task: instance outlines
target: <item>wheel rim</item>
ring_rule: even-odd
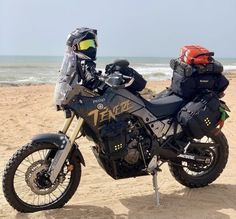
[[[14,190],[17,196],[23,203],[32,207],[44,207],[60,200],[67,191],[70,186],[72,180],[72,176],[71,171],[68,171],[68,166],[70,162],[66,161],[67,165],[64,165],[62,172],[58,178],[55,183],[50,186],[43,186],[40,180],[42,177],[41,175],[47,170],[49,166],[51,161],[45,161],[48,155],[51,150],[49,149],[42,149],[34,152],[28,155],[19,165],[16,170],[14,175],[13,184]]]
[[[206,136],[201,139],[194,139],[195,142],[208,143],[206,144],[212,143],[212,146],[210,146],[205,150],[198,154],[199,155],[208,156],[209,158],[209,163],[205,165],[196,164],[192,164],[184,161],[182,163],[183,169],[185,172],[187,174],[192,177],[200,177],[207,174],[208,173],[213,169],[216,163],[218,150],[217,149],[216,142],[211,138]],[[192,151],[188,151],[189,153],[193,153]],[[196,151],[195,152],[196,154]]]

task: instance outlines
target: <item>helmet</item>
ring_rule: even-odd
[[[86,60],[96,60],[96,55],[98,43],[97,45],[97,30],[88,28],[77,28],[77,29],[68,35],[67,42],[67,46],[68,46],[72,47],[73,51],[77,54],[79,58]]]

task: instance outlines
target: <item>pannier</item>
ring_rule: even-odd
[[[211,92],[199,95],[190,102],[185,105],[179,112],[177,116],[178,121],[189,136],[199,139],[203,137],[207,133],[211,133],[216,128],[217,124],[220,119],[221,115],[220,110],[220,102],[217,96],[212,92]]]
[[[170,66],[173,70],[173,74],[171,86],[172,91],[176,94],[184,98],[189,99],[194,98],[196,95],[205,90],[209,90],[214,91],[219,96],[228,86],[229,82],[226,78],[222,73],[223,72],[223,68],[222,64],[215,60],[211,57],[206,64],[203,60],[202,64],[198,59],[198,62],[194,61],[193,60],[191,66],[188,61],[186,63],[182,58],[174,59],[170,60]],[[185,52],[189,51],[190,45],[188,48]],[[192,54],[191,51],[188,53]],[[193,64],[194,63],[199,63],[197,64]]]
[[[137,72],[132,68],[129,67],[129,62],[126,60],[118,60],[113,63],[106,66],[105,70],[106,74],[111,74],[115,72],[118,72],[126,76],[132,77],[134,78],[134,82],[128,87],[127,88],[130,92],[134,93],[142,91],[145,87],[147,82],[143,77],[142,75]]]

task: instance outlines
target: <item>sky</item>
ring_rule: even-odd
[[[236,58],[236,0],[144,0],[81,0],[0,0],[0,55],[56,55],[61,56],[64,52],[67,35],[77,27],[90,27],[98,30],[98,56],[130,56],[153,57],[174,57],[179,55],[180,47],[191,44],[199,44],[215,52],[217,57]]]

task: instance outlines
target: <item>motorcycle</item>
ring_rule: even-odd
[[[129,89],[131,85],[135,84],[136,78],[122,74],[117,69],[106,75],[98,75],[99,79],[104,85],[100,92],[90,89],[78,82],[78,75],[75,70],[76,57],[70,51],[64,60],[59,79],[55,91],[57,107],[65,111],[66,119],[62,129],[57,133],[47,133],[34,136],[30,142],[18,150],[7,163],[3,176],[3,191],[6,199],[12,207],[21,212],[33,212],[48,209],[61,208],[67,203],[76,191],[81,179],[81,165],[85,166],[85,161],[76,141],[79,137],[84,136],[95,143],[92,150],[100,166],[115,180],[148,175],[152,175],[156,198],[156,204],[159,205],[159,197],[157,183],[157,176],[162,164],[167,162],[171,173],[176,180],[183,185],[190,188],[204,187],[211,183],[219,177],[225,167],[228,157],[228,144],[225,135],[219,130],[217,134],[207,133],[200,140],[188,135],[176,119],[176,113],[188,102],[177,95],[163,95],[163,92],[154,99],[149,101],[143,98],[139,93]],[[68,131],[74,119],[78,121],[70,137]],[[115,62],[115,66],[121,67],[128,66],[127,61]],[[80,72],[84,70],[79,66]]]

